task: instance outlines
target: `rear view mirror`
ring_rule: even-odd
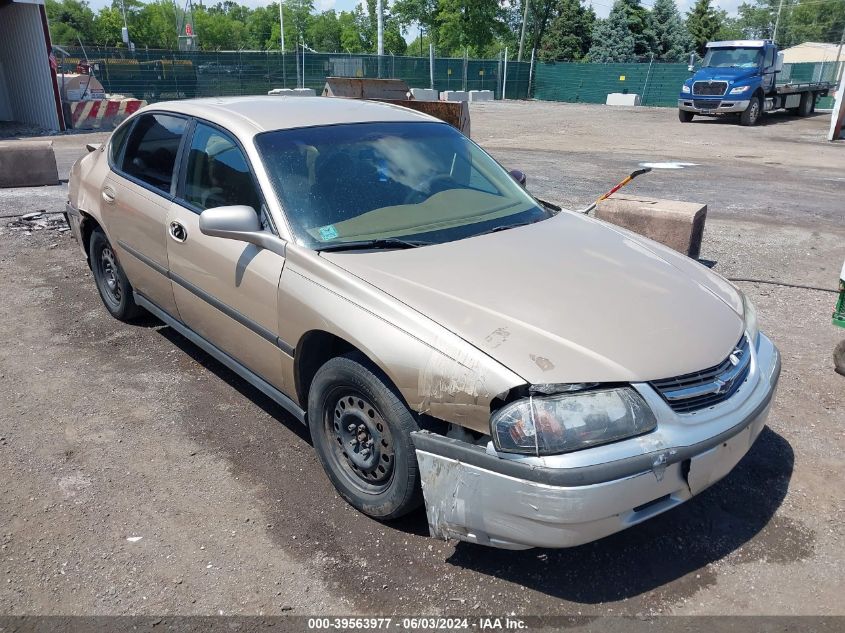
[[[205,210],[200,214],[199,223],[200,230],[204,235],[247,242],[285,257],[285,242],[270,232],[262,230],[261,222],[257,213],[253,208],[245,205],[236,205],[211,208]]]
[[[784,60],[784,54],[778,51],[775,63],[774,72],[778,73],[783,70]]]
[[[527,178],[524,172],[517,170],[510,170],[509,174],[515,181],[523,187],[526,187]]]
[[[693,72],[695,68],[695,53],[691,53],[689,57],[688,68],[688,72]]]

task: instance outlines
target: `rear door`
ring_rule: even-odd
[[[278,289],[284,260],[282,256],[244,242],[203,235],[199,228],[199,216],[203,210],[217,206],[248,205],[259,215],[265,230],[275,232],[264,205],[264,200],[245,153],[233,136],[221,128],[198,121],[185,148],[179,192],[169,209],[167,248],[174,294],[181,320],[199,334],[271,384],[283,390],[282,353],[292,354],[292,350],[278,338]]]
[[[118,155],[113,157],[112,171],[103,183],[101,212],[110,241],[117,248],[120,261],[134,289],[175,317],[177,311],[170,280],[167,273],[168,265],[166,237],[167,213],[175,191],[175,168],[188,122],[188,118],[162,113],[149,113],[138,117]]]

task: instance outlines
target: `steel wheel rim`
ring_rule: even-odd
[[[751,105],[750,120],[755,123],[759,115],[759,102],[755,100]]]
[[[122,298],[122,291],[118,271],[119,270],[117,261],[112,250],[108,245],[101,250],[98,262],[100,285],[106,297],[113,305],[118,306]]]
[[[323,430],[330,447],[330,454],[336,470],[352,485],[365,493],[376,494],[389,487],[395,471],[395,444],[390,428],[376,407],[359,391],[349,388],[340,388],[332,391],[325,401]]]

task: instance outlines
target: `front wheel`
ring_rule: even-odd
[[[740,124],[744,126],[753,126],[758,123],[762,114],[763,106],[762,100],[759,96],[755,96],[751,100],[746,110],[741,113],[740,118]]]
[[[678,117],[680,122],[685,123],[691,122],[693,119],[695,113],[683,110],[678,109]]]
[[[382,520],[395,519],[413,510],[421,504],[422,498],[416,457],[410,433],[419,429],[413,415],[390,386],[381,371],[359,353],[333,358],[319,369],[311,385],[308,402],[308,420],[314,447],[323,468],[339,494],[351,505],[368,516]]]
[[[845,376],[845,339],[838,344],[834,350],[834,363],[836,372],[844,376]]]

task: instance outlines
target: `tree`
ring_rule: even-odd
[[[87,2],[80,0],[48,0],[46,6],[48,17],[51,23],[51,38],[54,43],[59,44],[75,45],[80,38],[84,44],[94,41],[95,23],[95,14],[89,7]]]
[[[681,62],[685,60],[689,53],[693,51],[694,45],[678,11],[674,0],[655,0],[651,17],[655,44],[654,53],[657,59],[668,62]]]
[[[845,2],[826,3],[814,2],[807,0],[799,0],[790,13],[785,34],[792,45],[808,41],[817,42],[837,42],[845,29]]]
[[[341,40],[341,27],[334,10],[327,10],[315,17],[311,22],[306,33],[306,38],[310,46],[318,51],[335,52],[342,51]]]
[[[500,19],[501,8],[498,0],[440,0],[438,36],[441,54],[461,55],[467,48],[473,56],[479,56],[503,29],[503,24]]]
[[[686,25],[689,33],[692,38],[698,54],[703,56],[706,51],[706,43],[715,39],[722,26],[721,21],[721,14],[711,6],[710,0],[696,0],[694,5],[687,15]]]
[[[655,35],[653,29],[651,15],[647,9],[640,4],[640,0],[621,0],[621,3],[625,10],[628,29],[631,33],[634,39],[635,49],[635,54],[639,57],[650,55],[655,50]]]
[[[588,53],[589,61],[599,63],[630,62],[636,61],[637,57],[635,50],[635,39],[629,28],[628,15],[628,9],[624,0],[617,0],[614,4],[607,19],[597,21],[592,34],[592,45]]]
[[[428,40],[426,44],[426,51],[428,42],[438,45],[437,37],[438,33],[440,4],[438,0],[396,0],[393,4],[392,11],[402,29],[406,29],[413,24],[417,24]]]
[[[560,60],[581,61],[586,57],[592,43],[591,34],[596,20],[594,11],[590,8],[585,7],[580,0],[559,0],[556,9],[556,16],[550,23],[541,43],[539,54],[539,58],[544,61]]]

